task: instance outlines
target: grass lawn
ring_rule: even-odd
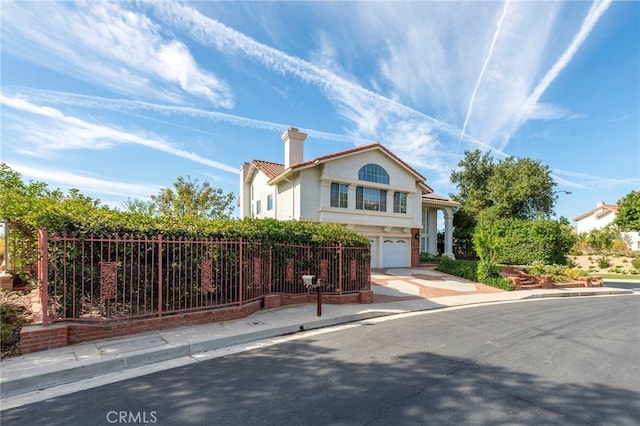
[[[640,280],[640,275],[636,274],[637,275],[621,274],[597,274],[597,276],[601,276],[603,279],[630,280]]]

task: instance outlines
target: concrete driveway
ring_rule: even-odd
[[[505,291],[496,288],[439,272],[435,270],[435,266],[420,266],[422,267],[401,268],[372,269],[371,274],[372,289],[374,294],[373,303],[383,303],[395,300],[429,299],[442,297],[472,295],[492,293],[500,293]]]

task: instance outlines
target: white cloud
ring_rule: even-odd
[[[610,6],[611,0],[599,0],[593,2],[579,30],[573,38],[570,44],[560,57],[545,75],[522,105],[516,117],[515,122],[508,131],[506,131],[502,139],[500,149],[504,149],[513,135],[530,117],[534,113],[537,103],[544,92],[571,60],[593,29],[602,15]]]
[[[568,119],[582,118],[583,116],[579,114],[572,113],[560,107],[560,106],[539,102],[535,104],[535,105],[529,114],[528,120],[545,120]]]
[[[552,62],[548,56],[550,43],[557,43],[558,18],[564,6],[561,2],[512,2],[507,6],[494,2],[459,2],[453,7],[451,2],[349,3],[332,4],[313,11],[323,14],[323,19],[334,24],[334,31],[323,33],[315,51],[311,52],[312,63],[261,43],[184,4],[162,2],[151,4],[157,18],[177,30],[188,32],[196,41],[229,55],[241,55],[258,62],[274,72],[293,76],[305,83],[318,87],[334,104],[337,111],[352,124],[346,133],[355,138],[378,140],[397,152],[407,152],[407,145],[414,149],[408,157],[413,165],[424,164],[439,172],[439,178],[448,178],[447,161],[440,153],[456,151],[456,142],[460,137],[466,148],[481,148],[502,156],[503,137],[510,128],[517,128],[518,113],[526,102],[531,101],[534,88],[547,88],[538,81],[544,70]],[[344,78],[342,58],[348,57],[351,42],[362,47],[361,54],[377,58],[378,67],[362,78],[378,89],[388,87],[386,96],[369,90],[351,78]],[[525,118],[555,118],[566,114],[558,107],[538,106],[536,97]],[[336,68],[334,58],[341,58],[341,68]],[[587,20],[597,21],[597,17],[591,13]],[[573,55],[563,55],[568,62]]]
[[[237,168],[232,166],[208,159],[197,154],[180,149],[157,137],[149,137],[94,123],[64,114],[60,111],[53,108],[35,105],[19,98],[8,97],[0,92],[0,104],[12,109],[24,113],[11,117],[11,125],[5,126],[20,133],[20,140],[24,142],[18,150],[21,154],[43,156],[55,150],[82,149],[104,149],[123,144],[134,144],[143,146],[231,173],[237,173]],[[36,120],[28,115],[37,116]],[[7,115],[6,108],[3,114]]]
[[[317,86],[346,113],[351,112],[353,118],[364,116],[368,118],[370,111],[377,110],[379,115],[392,114],[403,119],[418,119],[431,125],[433,129],[458,137],[459,129],[433,117],[376,93],[372,92],[325,69],[299,58],[260,43],[214,19],[205,16],[197,10],[182,4],[162,2],[152,4],[161,19],[177,29],[189,32],[192,37],[205,45],[212,46],[223,52],[241,54],[258,61],[276,72],[293,75],[305,82]],[[471,138],[465,137],[472,142],[478,142]],[[371,128],[359,122],[360,126]]]
[[[477,80],[470,98],[469,104],[462,128],[460,136],[458,139],[458,148],[467,128],[468,123],[472,113],[476,96],[479,88],[483,80],[487,66],[492,58],[492,55],[504,21],[504,19],[507,14],[509,4],[508,0],[504,2],[504,3],[501,15],[496,24],[496,28],[486,57],[481,69]]]
[[[162,187],[155,185],[138,184],[100,179],[58,169],[48,169],[40,166],[34,167],[22,164],[8,163],[9,168],[18,172],[23,176],[38,181],[44,181],[51,184],[55,187],[59,185],[66,188],[76,188],[82,191],[87,191],[93,193],[103,194],[121,197],[147,198],[152,194],[157,194]]]
[[[553,169],[553,178],[560,184],[576,188],[587,188],[606,189],[629,186],[636,187],[640,185],[640,179],[636,178],[612,178],[589,174],[580,172],[576,172],[559,169]],[[563,177],[563,176],[572,179],[570,180]]]
[[[47,104],[64,105],[122,112],[127,111],[140,111],[145,110],[164,115],[181,117],[185,116],[203,118],[214,121],[224,122],[240,127],[260,129],[277,132],[281,132],[288,128],[291,124],[278,123],[244,117],[232,114],[215,111],[203,110],[198,108],[154,103],[136,100],[117,99],[63,92],[25,88],[3,88],[5,95],[10,95],[16,98]],[[312,129],[299,128],[311,137],[319,139],[350,143],[354,142],[363,144],[371,143],[374,139],[363,139],[351,136]],[[192,130],[202,130],[198,128]]]
[[[185,95],[206,99],[214,105],[226,108],[233,108],[233,96],[228,84],[210,72],[202,70],[195,62],[186,45],[163,35],[159,27],[146,16],[123,8],[134,3],[104,2],[73,3],[69,2],[43,2],[34,7],[27,2],[2,2],[3,48],[40,65],[125,94],[143,95],[178,103]]]

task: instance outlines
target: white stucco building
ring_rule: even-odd
[[[239,217],[273,218],[281,220],[298,220],[341,224],[368,235],[371,243],[372,267],[405,267],[419,264],[420,252],[437,253],[437,212],[442,209],[445,220],[445,246],[443,255],[452,257],[453,209],[460,204],[437,194],[427,185],[423,176],[381,144],[376,143],[326,155],[310,160],[304,161],[304,142],[307,135],[291,127],[281,135],[284,146],[284,164],[261,160],[253,160],[242,165],[240,169]]]
[[[614,221],[618,210],[618,206],[607,204],[603,202],[598,202],[595,208],[572,219],[576,224],[575,229],[577,233],[586,233],[594,229],[601,229],[610,224]],[[636,232],[621,232],[621,238],[629,244],[630,249],[635,251],[640,250],[640,233]]]

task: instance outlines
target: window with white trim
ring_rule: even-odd
[[[359,169],[358,175],[358,179],[363,181],[367,181],[376,183],[389,184],[389,175],[384,168],[377,164],[369,163]]]
[[[407,193],[405,192],[394,192],[393,203],[393,209],[394,213],[407,213]]]
[[[344,184],[336,183],[331,183],[330,196],[330,207],[347,208],[348,206],[348,185]]]
[[[356,189],[356,209],[386,212],[386,205],[387,191],[379,189],[362,187],[358,186]]]

